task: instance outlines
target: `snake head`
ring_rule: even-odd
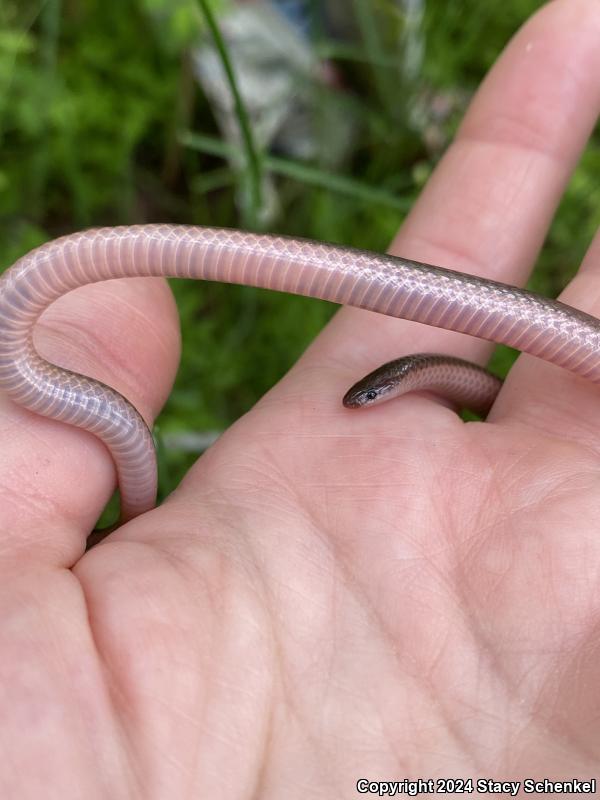
[[[391,398],[394,387],[394,383],[387,372],[379,368],[359,381],[350,388],[343,398],[343,405],[347,408],[360,408],[376,404],[383,401]]]

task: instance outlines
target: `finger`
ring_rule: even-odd
[[[47,547],[62,564],[80,555],[87,535],[115,487],[116,479],[113,461],[104,445],[91,433],[27,412],[2,395],[0,399],[0,435],[3,445],[0,451],[0,553],[35,548],[38,557]],[[42,356],[54,363],[96,378],[117,389],[135,405],[150,423],[168,395],[177,367],[179,352],[179,325],[174,301],[166,283],[157,279],[127,279],[85,287],[63,297],[49,308],[36,327],[35,344]]]
[[[542,8],[516,35],[477,93],[454,142],[445,155],[392,245],[392,253],[516,284],[523,284],[535,259],[570,174],[593,127],[600,103],[600,50],[599,46],[600,6],[588,0],[558,0]],[[317,357],[339,358],[351,366],[354,375],[409,352],[443,352],[483,362],[488,357],[491,346],[466,336],[347,308],[338,315],[318,344]]]
[[[588,447],[600,450],[600,388],[584,378],[531,356],[521,355],[513,367],[489,418],[494,421],[511,421],[524,424],[583,444]],[[562,294],[560,299],[564,302],[600,318],[600,234],[599,230],[577,275]]]

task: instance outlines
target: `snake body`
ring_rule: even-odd
[[[115,462],[121,494],[122,519],[129,519],[153,507],[156,495],[156,462],[151,434],[139,413],[120,393],[97,381],[52,365],[40,357],[33,346],[33,328],[39,316],[55,299],[82,285],[115,278],[149,276],[190,278],[248,285],[324,299],[467,334],[512,346],[600,383],[600,322],[591,316],[555,301],[516,287],[398,257],[298,239],[221,229],[168,225],[143,225],[90,230],[69,235],[48,243],[25,255],[0,277],[0,388],[18,403],[34,412],[87,429],[106,444]],[[481,368],[467,365],[460,375],[445,363],[445,385],[457,385],[477,404]],[[416,388],[428,388],[427,379],[441,365],[416,363],[411,375],[421,374]],[[492,395],[498,390],[487,383],[484,390]]]

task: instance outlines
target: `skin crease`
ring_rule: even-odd
[[[277,799],[354,797],[357,778],[398,780],[404,777],[596,778],[600,747],[600,626],[600,389],[560,369],[524,356],[514,367],[486,423],[463,424],[451,410],[427,397],[408,397],[360,413],[343,409],[340,399],[356,377],[403,353],[441,351],[484,363],[490,346],[458,335],[347,308],[341,311],[289,374],[205,455],[166,504],[121,528],[84,556],[85,540],[115,482],[112,461],[95,437],[23,411],[2,398],[0,407],[0,798],[15,798],[164,798]],[[456,138],[391,247],[394,253],[522,285],[527,277],[562,193],[600,110],[600,7],[596,0],[554,0],[531,19],[507,48],[476,96]],[[82,289],[54,304],[40,323],[36,340],[42,356],[103,380],[128,396],[149,420],[156,414],[169,390],[179,356],[176,314],[167,286],[156,279],[112,282]],[[600,241],[597,236],[578,275],[561,299],[600,316]]]

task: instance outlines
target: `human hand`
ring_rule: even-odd
[[[331,798],[355,796],[357,778],[397,780],[407,777],[593,777],[600,753],[600,697],[597,671],[600,543],[600,405],[597,386],[528,356],[518,359],[486,423],[464,423],[442,403],[413,395],[362,413],[344,410],[340,399],[352,381],[378,363],[411,351],[439,351],[485,362],[490,346],[475,339],[344,308],[285,379],[198,461],[180,487],[161,507],[123,526],[84,556],[85,539],[115,482],[111,458],[94,437],[1,402],[0,530],[0,796],[4,798]],[[600,109],[600,12],[590,0],[555,0],[527,24],[486,79],[459,133],[391,248],[402,255],[521,285],[526,279],[571,171]],[[176,313],[168,290],[159,280],[130,280],[84,288],[56,303],[40,326],[38,347],[47,358],[98,377],[124,392],[148,418],[158,411],[171,384],[178,354]],[[599,238],[563,298],[599,317]]]

